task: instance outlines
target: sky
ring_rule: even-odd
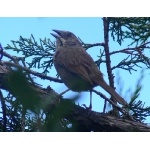
[[[83,41],[90,44],[103,42],[103,26],[102,19],[99,17],[92,18],[88,17],[61,17],[45,17],[39,18],[41,17],[13,18],[0,18],[0,42],[4,48],[7,44],[11,44],[11,40],[18,40],[20,36],[28,38],[33,34],[36,40],[47,38],[49,38],[53,41],[55,40],[50,33],[53,32],[52,29],[65,30],[72,32]],[[114,75],[120,75],[122,81],[119,85],[115,84],[118,90],[118,86],[123,86],[123,90],[122,95],[128,101],[131,94],[126,92],[130,88],[133,92],[136,87],[137,80],[139,79],[141,70],[139,69],[131,74],[129,72],[119,69],[113,71]],[[150,106],[150,95],[148,95],[149,91],[148,82],[148,78],[149,72],[146,72],[145,78],[142,83],[143,87],[139,99],[144,100],[147,106]],[[56,92],[60,93],[64,91],[64,90],[68,88],[64,85],[58,83],[52,82],[45,80],[35,79],[38,83],[42,84],[45,89],[49,84]],[[101,112],[103,108],[103,100],[94,94],[93,95],[93,110]],[[110,39],[110,51],[119,50],[127,47],[129,40],[124,42],[122,46],[121,46]],[[81,95],[80,100],[78,101],[80,105],[83,104],[89,105],[90,96],[89,92],[82,92]],[[97,47],[96,48],[92,48],[87,51],[93,58],[96,61],[98,53],[96,53],[101,48]],[[111,58],[112,66],[116,64],[125,56],[119,55]],[[101,64],[101,72],[103,72],[105,80],[108,84],[107,73],[105,64]],[[49,75],[56,78],[56,70],[53,68],[49,74]],[[69,97],[77,93],[70,91],[64,95],[65,98]],[[96,89],[107,94],[99,87],[94,89]],[[6,51],[12,55],[15,55],[15,53],[11,51]],[[150,122],[148,118],[146,122]],[[42,72],[42,70],[38,70]]]

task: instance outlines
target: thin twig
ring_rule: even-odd
[[[61,96],[70,90],[71,89],[68,89],[64,91],[59,94]]]
[[[150,49],[150,46],[147,46],[147,44],[150,44],[150,42],[147,42],[137,47],[129,48],[122,49],[120,50],[116,50],[109,53],[111,55],[122,52],[122,53],[133,54],[133,51],[135,51],[139,53],[140,51],[138,50],[146,49],[144,48]],[[131,52],[130,53],[130,51],[131,51]]]
[[[2,63],[13,67],[19,68],[25,71],[26,71],[31,74],[41,78],[44,79],[45,79],[56,82],[61,83],[63,82],[59,79],[48,76],[45,75],[38,72],[34,71],[22,66],[21,65],[6,61],[1,61]]]
[[[103,113],[105,113],[106,109],[107,101],[105,100],[104,102]]]
[[[13,56],[5,52],[3,52],[3,55],[8,58],[12,60],[13,62],[18,64],[18,61],[24,59],[23,57],[19,57]]]
[[[106,56],[105,54],[106,58],[106,64],[107,70],[109,81],[111,87],[114,88],[114,79],[111,68],[111,63],[109,51],[109,23],[108,18],[104,17],[103,19],[104,31],[104,38],[105,44],[104,49]]]
[[[97,46],[103,46],[103,48],[105,44],[103,43],[99,43],[89,44],[85,44],[84,42],[84,48],[87,49]]]
[[[124,114],[124,115],[129,117],[131,120],[135,121],[135,120],[125,109],[120,107],[111,100],[106,97],[105,95],[100,92],[97,91],[93,89],[92,91],[94,92],[105,100],[112,104],[112,106],[113,106],[118,110]]]

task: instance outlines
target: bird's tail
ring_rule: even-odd
[[[129,104],[115,91],[112,87],[111,87],[103,80],[96,82],[105,90],[119,103],[126,106]]]

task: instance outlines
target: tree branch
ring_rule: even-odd
[[[150,132],[150,127],[142,123],[128,120],[124,119],[121,119],[110,115],[92,111],[89,114],[89,110],[88,110],[76,105],[73,105],[75,106],[67,111],[69,112],[65,115],[66,119],[73,120],[71,121],[79,123],[77,131],[87,131],[106,132],[134,132],[132,131],[139,132]]]
[[[6,132],[7,116],[6,118],[6,106],[2,92],[0,90],[0,98],[2,107],[3,119],[3,131]]]
[[[38,86],[34,85],[32,88],[34,89],[41,98],[41,102],[42,102],[40,106],[43,110],[49,113],[56,107],[56,109],[59,109],[55,112],[60,112],[60,108],[64,110],[61,112],[65,112],[67,111],[68,112],[64,114],[63,118],[65,118],[69,120],[69,122],[77,122],[78,124],[77,130],[75,131],[150,131],[150,127],[142,123],[131,121],[125,119],[117,118],[108,114],[105,114],[92,111],[89,112],[89,110],[83,108],[72,103],[71,102],[71,107],[66,107],[66,105],[65,104],[65,108],[63,104],[67,102],[66,100],[62,100],[62,99],[59,94],[58,94],[50,88],[44,89]],[[7,62],[4,66],[1,62],[0,65],[0,82],[1,86],[3,86],[3,82],[6,83],[7,83],[6,79],[7,80],[6,76],[9,71],[7,65],[6,67]]]
[[[31,74],[41,78],[41,79],[45,79],[56,82],[61,83],[62,83],[62,81],[56,78],[55,78],[48,76],[45,75],[37,72],[29,69],[18,64],[6,61],[1,61],[1,63],[3,63],[5,65],[14,67],[19,68]]]

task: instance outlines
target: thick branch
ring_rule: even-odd
[[[50,112],[53,108],[53,107],[57,105],[59,109],[59,106],[62,106],[64,111],[61,112],[66,112],[66,108],[67,110],[67,112],[63,117],[67,119],[71,122],[75,122],[74,121],[78,123],[78,127],[77,130],[80,131],[150,131],[150,127],[142,123],[131,121],[124,119],[120,119],[107,114],[100,113],[92,111],[90,111],[74,104],[70,104],[73,106],[71,107],[63,107],[63,105],[62,104],[66,102],[65,100],[61,100],[61,97],[54,91],[50,88],[46,89],[44,89],[38,86],[34,85],[33,88],[37,93],[40,97],[42,101],[41,105],[41,108],[48,112]],[[10,70],[9,71],[9,66],[4,65],[3,66],[1,62],[0,67],[0,82],[1,88],[7,84],[7,80],[9,80],[6,78],[7,74]]]
[[[0,90],[0,98],[2,107],[3,119],[3,131],[6,132],[6,125],[7,121],[6,112],[6,106],[3,96],[2,92]]]
[[[76,122],[79,124],[77,130],[80,131],[89,131],[106,132],[117,132],[115,131],[122,132],[134,132],[132,131],[141,132],[150,132],[150,127],[142,123],[131,121],[124,119],[117,118],[108,114],[98,113],[100,112],[95,112],[93,111],[89,112],[89,110],[88,110],[76,105],[74,105],[74,107],[70,109],[69,109],[68,113],[64,116],[68,119]]]

